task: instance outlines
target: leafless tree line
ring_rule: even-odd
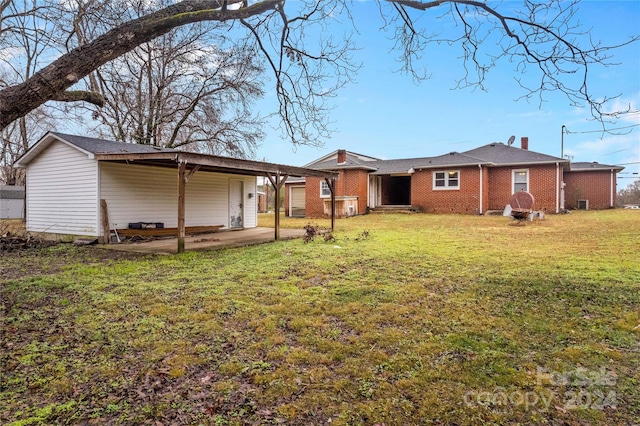
[[[332,97],[355,76],[359,66],[353,59],[354,46],[350,34],[358,24],[350,15],[350,3],[342,0],[304,0],[287,3],[283,0],[187,0],[175,3],[165,0],[0,0],[0,128],[2,132],[2,158],[5,166],[33,140],[25,129],[47,127],[46,117],[86,117],[83,111],[90,110],[95,133],[124,141],[176,147],[237,156],[250,155],[261,137],[262,118],[249,109],[265,92],[265,78],[270,75],[273,85],[266,90],[276,96],[282,132],[293,144],[318,144],[332,132],[330,114]],[[504,4],[469,0],[378,0],[381,28],[393,36],[403,71],[420,80],[428,77],[428,58],[423,57],[429,44],[436,43],[462,47],[460,87],[477,86],[483,90],[487,72],[507,60],[522,87],[522,97],[542,101],[549,90],[563,93],[571,104],[589,107],[593,117],[604,123],[628,111],[610,111],[605,108],[612,97],[597,97],[589,91],[589,74],[595,66],[609,66],[613,49],[638,41],[638,35],[631,35],[610,46],[589,38],[587,29],[577,23],[578,1],[524,1],[518,10]],[[448,21],[446,33],[432,33],[428,24],[430,19]],[[343,20],[351,27],[336,30]]]

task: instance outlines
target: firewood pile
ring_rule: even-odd
[[[57,244],[56,242],[47,240],[24,233],[24,234],[13,233],[5,229],[0,228],[0,252],[10,252],[28,249],[47,247]]]

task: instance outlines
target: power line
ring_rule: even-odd
[[[603,156],[606,156],[621,152],[626,151],[632,149],[630,148],[625,148],[623,149],[622,149],[612,152],[605,154],[601,155]]]
[[[577,132],[569,131],[565,126],[564,132],[567,134],[579,134],[600,133],[608,133],[612,131],[629,129],[632,128],[640,126],[640,124],[633,124],[635,125],[630,125],[628,126],[610,129],[595,130],[589,131],[581,131]]]

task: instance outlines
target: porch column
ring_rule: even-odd
[[[183,253],[185,250],[185,189],[186,183],[185,179],[186,165],[185,161],[180,161],[178,169],[178,216],[177,220],[178,224],[177,226],[178,230],[178,240],[177,253]]]

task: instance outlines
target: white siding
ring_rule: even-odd
[[[23,219],[24,204],[24,200],[20,199],[4,199],[0,198],[0,219]]]
[[[126,228],[130,222],[163,222],[165,227],[177,227],[177,169],[173,169],[102,162],[100,166],[100,195],[107,203],[110,223],[116,228]],[[229,175],[217,173],[210,173],[199,171],[189,178],[186,188],[185,226],[218,225],[229,226]],[[242,179],[245,183],[244,187],[245,227],[256,227],[257,217],[255,201],[255,177],[234,176],[235,179]],[[253,191],[254,197],[249,199],[247,193]]]
[[[61,234],[96,236],[98,232],[97,162],[78,150],[63,143],[55,141],[27,165],[27,231]]]
[[[250,228],[257,227],[257,205],[258,201],[257,192],[257,181],[256,177],[250,176],[240,176],[239,178],[243,179],[244,183],[244,228]],[[253,194],[251,199],[248,195],[250,193]]]

